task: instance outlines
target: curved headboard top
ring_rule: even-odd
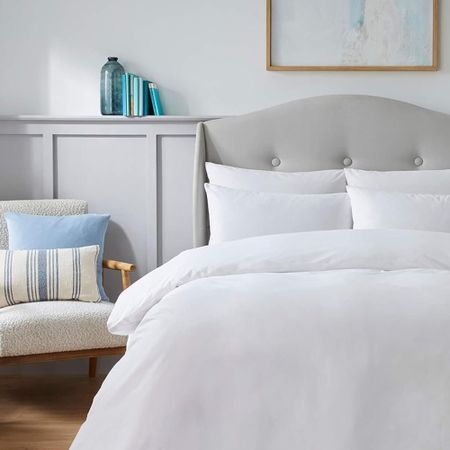
[[[209,238],[206,199],[203,184],[207,181],[204,164],[208,161],[237,167],[288,172],[318,170],[348,167],[376,170],[405,170],[450,168],[450,115],[432,111],[413,105],[385,98],[353,95],[337,95],[302,99],[245,115],[206,122],[198,124],[195,156],[194,179],[194,246],[205,245]]]

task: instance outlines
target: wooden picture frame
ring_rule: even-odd
[[[266,70],[271,71],[437,71],[439,67],[439,0],[431,0],[433,9],[432,14],[433,27],[432,34],[432,48],[431,53],[432,61],[431,65],[423,65],[399,66],[395,65],[377,66],[369,65],[365,66],[361,65],[333,65],[329,66],[323,65],[277,65],[273,63],[273,57],[272,34],[273,30],[272,17],[272,3],[276,1],[284,1],[282,0],[266,0]]]

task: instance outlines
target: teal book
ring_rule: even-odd
[[[133,103],[133,115],[135,116],[139,116],[139,77],[135,76],[134,76],[133,82],[134,81]]]
[[[154,115],[153,107],[152,104],[150,96],[149,85],[150,81],[146,80],[144,80],[144,93],[143,97],[144,105],[144,116]]]
[[[143,77],[139,77],[139,116],[143,116],[144,115],[143,106],[144,108],[143,91],[143,84],[144,80],[141,78]]]
[[[160,116],[164,115],[164,114],[162,106],[160,99],[158,87],[157,87],[156,83],[150,82],[149,85],[149,90],[151,101],[155,116]]]
[[[148,110],[149,110],[148,105],[148,99],[149,95],[148,88],[148,82],[147,80],[143,80],[143,87],[142,91],[143,97],[143,116],[147,116],[149,115]]]
[[[124,107],[124,111],[123,109],[124,114],[128,117],[130,117],[131,113],[130,108],[130,75],[129,73],[125,73],[125,90]]]
[[[130,116],[134,116],[134,90],[135,82],[134,84],[135,75],[130,73],[129,76],[129,96],[130,112]]]
[[[127,94],[126,83],[127,75],[128,74],[124,73],[121,78],[122,78],[122,114],[125,116],[127,116],[127,98],[128,100]]]
[[[129,74],[125,73],[123,77],[124,77],[124,85],[125,85],[124,89],[123,100],[123,112],[125,116],[129,116]]]

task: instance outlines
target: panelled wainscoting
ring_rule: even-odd
[[[21,116],[0,118],[0,200],[52,198],[79,198],[89,201],[89,212],[108,213],[112,215],[105,250],[105,258],[134,262],[137,266],[136,279],[182,251],[192,246],[192,169],[196,126],[198,122],[211,119],[211,117],[192,117],[170,116],[137,118],[133,119],[121,117],[85,117],[77,118]],[[120,280],[106,273],[105,285],[111,298],[115,298],[120,291]]]

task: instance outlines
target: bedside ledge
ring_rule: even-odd
[[[219,118],[219,116],[195,116],[175,115],[153,116],[137,117],[115,116],[62,116],[40,115],[0,115],[0,122],[16,122],[49,123],[100,123],[104,122],[111,123],[181,123],[185,122],[194,123],[211,120]]]

